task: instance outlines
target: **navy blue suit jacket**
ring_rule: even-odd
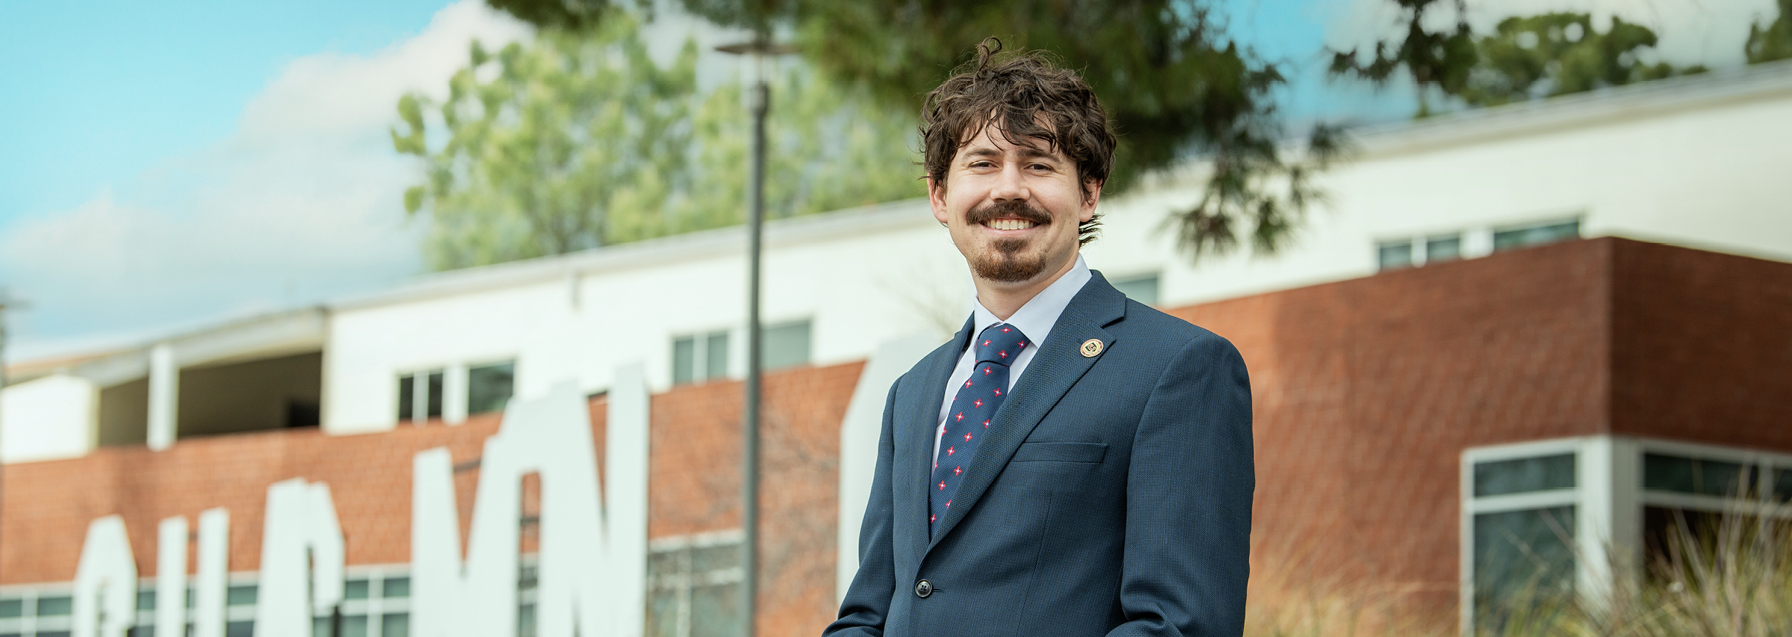
[[[894,383],[887,398],[874,479],[860,538],[860,567],[826,636],[889,635],[893,637],[1162,635],[1241,635],[1243,628],[1254,476],[1249,385],[1244,362],[1228,340],[1127,298],[1096,273],[1066,308],[996,416],[936,534],[930,536],[928,495],[933,439],[948,377],[971,337],[971,323]],[[1102,342],[1101,354],[1086,358],[1079,349],[1090,338]],[[932,590],[917,591],[922,579]]]

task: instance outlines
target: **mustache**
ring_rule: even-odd
[[[1031,207],[1027,202],[1017,200],[1007,200],[991,203],[971,209],[966,215],[967,224],[978,225],[994,219],[1007,218],[1016,218],[1042,225],[1048,225],[1053,222],[1049,214]]]

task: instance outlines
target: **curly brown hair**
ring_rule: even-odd
[[[1113,167],[1117,138],[1092,88],[1076,72],[1060,67],[1038,50],[998,56],[1003,46],[998,38],[992,37],[979,44],[977,58],[956,69],[953,75],[925,97],[921,117],[920,131],[924,152],[924,168],[936,187],[945,188],[947,169],[960,148],[992,121],[1008,142],[1035,147],[1042,142],[1048,150],[1059,150],[1074,163],[1086,194],[1102,187]],[[1079,225],[1079,244],[1085,245],[1096,238],[1100,224],[1100,214]]]

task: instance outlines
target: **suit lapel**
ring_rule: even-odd
[[[968,514],[1040,421],[1101,356],[1087,357],[1080,353],[1081,344],[1091,339],[1100,340],[1104,351],[1114,343],[1114,338],[1104,327],[1124,317],[1125,297],[1112,287],[1099,272],[1093,272],[1091,279],[1064,310],[1005,402],[995,414],[993,425],[978,449],[969,469],[953,498],[953,504],[939,525],[928,548],[935,546]],[[943,374],[934,385],[942,393],[947,379]],[[921,487],[924,502],[926,486],[924,478]],[[931,414],[938,416],[937,404]]]
[[[967,321],[951,342],[938,349],[926,360],[924,374],[915,391],[909,391],[903,407],[904,421],[897,424],[910,434],[914,450],[909,457],[902,460],[900,473],[894,477],[903,490],[903,497],[897,500],[900,514],[918,530],[909,539],[915,557],[919,560],[929,546],[929,495],[927,488],[931,481],[932,449],[938,426],[938,417],[945,388],[951,374],[969,341],[974,325],[974,317]]]

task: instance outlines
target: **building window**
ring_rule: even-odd
[[[396,569],[351,569],[345,583],[344,600],[341,606],[341,637],[408,637],[409,578],[407,571]],[[72,598],[69,594],[69,584],[12,590],[0,595],[0,637],[69,637],[72,619]],[[256,575],[232,575],[226,591],[225,637],[252,637],[258,594]],[[155,609],[158,603],[154,577],[139,580],[134,624],[128,632],[129,637],[154,637]],[[313,637],[331,637],[334,618],[327,614],[313,617]],[[196,590],[190,585],[184,594],[188,615],[187,634],[192,634]]]
[[[797,321],[762,327],[763,369],[772,370],[808,364],[811,357],[811,322],[807,320]]]
[[[0,635],[27,637],[68,637],[72,628],[72,599],[69,585],[63,585],[8,591],[0,597]]]
[[[741,534],[737,531],[658,540],[650,544],[647,573],[646,636],[651,637],[698,637],[739,635],[739,609],[742,575],[740,566]]]
[[[254,617],[258,594],[258,587],[251,575],[248,579],[234,577],[227,587],[226,596],[225,637],[252,637]],[[152,578],[143,578],[139,583],[135,624],[128,632],[128,637],[154,637],[155,611],[157,604],[156,581]],[[190,584],[184,594],[188,617],[187,634],[192,634],[196,591]]]
[[[1409,239],[1405,238],[1380,242],[1377,249],[1378,266],[1379,270],[1391,270],[1462,259],[1462,233],[1450,233]]]
[[[1642,542],[1645,564],[1671,555],[1674,539],[1689,537],[1713,542],[1726,518],[1752,526],[1763,518],[1792,519],[1792,509],[1783,506],[1792,500],[1792,458],[1739,450],[1652,441],[1644,441],[1642,452]]]
[[[444,369],[437,369],[402,375],[398,379],[398,421],[421,421],[442,416],[444,380]]]
[[[1500,634],[1509,616],[1559,601],[1587,586],[1600,587],[1602,579],[1622,575],[1610,552],[1613,547],[1640,548],[1635,564],[1656,564],[1677,550],[1683,557],[1689,548],[1676,539],[1708,548],[1724,525],[1748,527],[1771,520],[1792,522],[1792,456],[1690,443],[1615,436],[1596,436],[1469,449],[1463,453],[1462,622],[1478,633]]]
[[[415,398],[415,375],[401,375],[398,380],[397,420],[402,421],[410,420]]]
[[[1451,234],[1451,235],[1428,237],[1425,241],[1425,263],[1435,263],[1456,260],[1462,257],[1462,239],[1460,234]]]
[[[258,584],[251,578],[228,584],[226,591],[226,618],[225,633],[226,637],[251,637],[253,633],[253,625],[256,605],[258,600]],[[194,590],[189,588],[186,595],[189,609],[194,606]]]
[[[1493,237],[1493,250],[1497,252],[1576,239],[1580,237],[1580,220],[1558,221],[1494,229]]]
[[[1378,247],[1378,270],[1389,270],[1410,267],[1414,265],[1413,259],[1414,253],[1412,240],[1400,240],[1399,241],[1385,242],[1380,243]]]
[[[340,633],[331,632],[336,619],[332,614],[315,615],[313,621],[313,637],[409,637],[409,576],[406,570],[376,568],[372,569],[351,569],[344,583],[344,599],[338,608],[340,616]],[[226,637],[236,637],[234,632]]]
[[[729,335],[726,330],[679,337],[673,339],[673,384],[681,384],[723,378],[727,375]]]
[[[513,395],[514,390],[515,366],[514,360],[505,362],[472,367],[468,368],[468,396],[467,413],[470,415],[502,410]]]
[[[1160,277],[1158,273],[1150,273],[1150,274],[1126,278],[1115,279],[1111,283],[1115,288],[1129,298],[1140,303],[1154,306],[1158,304],[1159,297]]]
[[[1475,631],[1501,635],[1506,621],[1518,611],[1572,595],[1577,581],[1576,543],[1580,498],[1578,471],[1579,441],[1555,441],[1467,451],[1464,460],[1463,555],[1465,620]]]

